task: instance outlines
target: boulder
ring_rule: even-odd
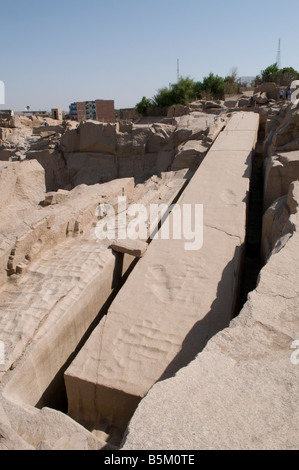
[[[179,145],[180,139],[189,138],[185,140],[201,140],[209,134],[209,129],[215,125],[215,123],[219,123],[219,117],[215,114],[207,114],[200,112],[193,112],[188,115],[176,118],[174,121],[176,128],[174,135],[175,142],[175,146]],[[188,135],[187,131],[192,131]]]
[[[177,128],[174,133],[174,147],[176,148],[181,144],[191,139],[192,134],[192,130],[193,129],[180,127],[181,128]]]
[[[299,149],[299,140],[298,136],[299,132],[299,108],[291,106],[288,110],[284,119],[278,128],[275,135],[273,139],[273,145],[276,150],[283,151],[294,150]]]
[[[203,110],[203,106],[204,100],[197,100],[188,104],[189,110],[189,112],[198,111],[202,112]]]
[[[116,125],[112,124],[106,124],[100,123],[93,121],[89,121],[80,125],[78,128],[80,139],[80,147],[78,150],[81,152],[90,152],[111,154],[115,154],[116,144]]]
[[[255,102],[257,104],[263,105],[268,103],[268,98],[266,93],[264,92],[258,92],[260,93],[255,93],[252,98],[253,102]]]
[[[61,149],[64,153],[81,152],[90,152],[111,154],[115,155],[116,145],[116,124],[106,124],[94,121],[89,121],[87,122],[81,122],[78,128],[69,130],[66,131],[61,140]]]
[[[204,101],[203,105],[203,109],[205,110],[214,109],[224,109],[225,107],[222,101],[218,100],[214,101],[211,101],[207,100],[209,101]]]
[[[157,153],[162,150],[165,150],[166,145],[169,150],[173,150],[173,135],[175,128],[174,126],[158,123],[160,124],[153,124],[152,128],[152,132],[149,136],[147,144],[147,153]]]
[[[238,99],[226,99],[224,102],[224,106],[228,108],[236,108],[238,105]]]
[[[0,414],[0,447],[1,450],[101,450],[106,446],[106,442],[98,438],[64,414],[53,409],[47,408],[38,409],[28,406],[21,406],[12,402],[1,396],[3,407]],[[1,422],[4,418],[4,423]]]
[[[241,97],[238,101],[238,107],[240,108],[249,106],[251,103],[251,98],[245,97]]]
[[[287,194],[291,183],[299,178],[299,150],[289,152],[282,152],[267,158],[265,172],[264,195],[264,211],[277,199]]]
[[[264,83],[263,83],[254,89],[254,94],[263,93],[267,94],[266,95],[269,100],[277,100],[279,96],[278,89],[277,85],[273,82],[266,82]]]
[[[46,191],[44,171],[41,165],[37,161],[33,160],[32,161],[14,162],[0,162],[0,210],[12,203],[12,202],[17,203],[24,207],[25,206],[39,204],[40,201],[44,200],[44,196]],[[35,184],[31,184],[33,180]]]
[[[290,237],[296,229],[296,221],[293,216],[296,212],[297,206],[299,202],[299,186],[298,181],[290,183],[288,194],[279,198],[274,202],[270,206],[266,211],[263,217],[263,223],[262,238],[261,242],[262,246],[261,252],[264,263],[266,263],[270,255],[278,252],[284,247]]]
[[[178,150],[174,157],[174,160],[172,164],[172,171],[185,168],[189,168],[193,163],[200,164],[202,161],[208,150],[206,146],[202,145],[201,141],[190,140],[183,144],[179,146]]]

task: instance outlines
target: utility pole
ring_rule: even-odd
[[[179,59],[177,59],[177,82],[179,82],[180,76],[180,70]]]

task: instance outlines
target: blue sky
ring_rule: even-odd
[[[284,2],[273,0],[229,1],[173,0],[51,0],[45,2],[38,0],[0,0],[0,79],[5,83],[6,103],[0,109],[12,108],[16,111],[24,110],[27,105],[37,110],[59,107],[66,110],[72,101],[99,99],[114,99],[116,108],[133,107],[144,96],[151,98],[159,88],[175,82],[177,77],[177,59],[179,59],[181,76],[201,80],[211,72],[225,77],[236,66],[239,76],[255,76],[263,69],[275,62],[279,38],[281,38],[281,65],[299,69],[298,45],[299,41],[299,0]]]

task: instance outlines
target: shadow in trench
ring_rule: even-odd
[[[261,242],[262,230],[263,208],[263,188],[264,184],[263,179],[263,151],[255,152],[252,165],[252,172],[250,186],[249,204],[248,206],[246,230],[246,254],[244,268],[241,285],[241,291],[240,295],[241,309],[246,302],[249,293],[253,291],[256,287],[259,274],[262,268],[261,255]],[[262,148],[264,140],[264,132],[262,128],[259,132],[258,140],[256,148]]]

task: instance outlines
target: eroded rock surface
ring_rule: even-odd
[[[298,450],[299,417],[297,407],[299,396],[298,384],[299,366],[292,348],[293,342],[299,338],[298,266],[299,238],[298,234],[299,186],[298,180],[292,187],[289,194],[289,203],[292,207],[292,230],[283,249],[273,252],[261,273],[257,289],[252,292],[239,316],[231,322],[230,327],[217,334],[191,364],[177,373],[176,377],[156,384],[140,404],[129,426],[122,450],[142,449],[253,450]]]
[[[280,197],[288,193],[288,189],[291,182],[297,180],[299,177],[299,107],[292,104],[288,109],[284,118],[274,132],[272,138],[265,164],[265,183],[264,210],[268,209],[273,202]]]
[[[224,124],[226,118],[220,119],[215,115],[209,115],[193,112],[187,119],[183,117],[174,119],[172,124],[160,122],[149,125],[143,124],[120,124],[110,125],[93,122],[81,123],[78,128],[65,133],[61,141],[61,149],[65,158],[70,178],[70,183],[74,185],[82,183],[93,184],[97,182],[104,182],[119,177],[133,176],[139,178],[155,173],[159,174],[170,169],[175,170],[187,168],[194,163],[200,164],[202,159],[198,159],[198,153],[195,149],[196,145],[192,143],[193,151],[184,152],[180,146],[188,144],[188,139],[197,140],[201,149],[200,154],[204,155],[209,147]]]

